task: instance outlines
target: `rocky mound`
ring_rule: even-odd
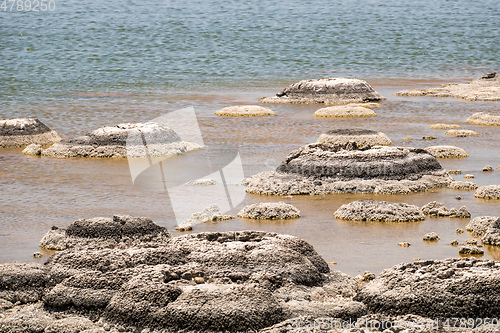
[[[475,198],[490,199],[500,199],[500,185],[491,185],[487,186],[482,186],[478,188],[474,194]]]
[[[347,105],[343,106],[332,106],[324,108],[317,110],[314,114],[315,117],[338,118],[365,117],[372,117],[378,115],[374,111],[366,107]]]
[[[318,143],[330,145],[345,145],[352,142],[356,143],[357,147],[373,146],[378,145],[391,145],[392,141],[384,133],[371,130],[359,129],[335,129],[322,134],[320,136],[316,142]]]
[[[252,204],[245,207],[238,213],[238,216],[242,218],[257,219],[292,219],[301,217],[300,212],[297,208],[292,205],[281,202],[275,203],[262,203]]]
[[[259,116],[270,115],[274,115],[275,112],[267,108],[255,105],[240,105],[238,106],[234,106],[226,107],[215,112],[216,115],[223,116],[242,117],[240,116],[246,117]]]
[[[479,134],[476,132],[471,130],[459,129],[458,130],[452,129],[453,130],[448,130],[448,131],[444,133],[446,135],[460,137],[474,136],[478,136]]]
[[[445,186],[453,180],[443,169],[435,157],[421,149],[394,147],[379,147],[358,149],[356,144],[350,143],[345,145],[310,144],[291,152],[275,171],[260,173],[245,179],[247,193],[274,195],[286,195],[332,193],[378,193],[399,194],[422,191],[435,187]]]
[[[300,81],[289,86],[284,89],[275,96],[261,99],[262,103],[281,103],[304,104],[343,104],[367,102],[376,102],[386,99],[376,92],[366,81],[350,78],[330,78],[328,79],[322,79],[306,80]]]
[[[500,262],[491,260],[483,260],[472,258],[452,258],[443,260],[431,260],[419,261],[397,265],[381,273],[378,278],[368,284],[358,293],[354,299],[367,305],[369,311],[391,315],[413,314],[431,318],[443,318],[460,317],[471,318],[496,316],[500,311]]]
[[[31,144],[49,145],[61,140],[61,137],[54,131],[41,122],[40,120],[31,118],[17,118],[13,119],[6,119],[0,120],[0,148],[19,147],[27,146]]]
[[[469,117],[466,121],[468,123],[480,125],[496,126],[500,126],[500,112],[493,112],[489,111],[491,112],[482,112],[476,113]]]
[[[454,208],[448,209],[444,203],[439,203],[434,201],[429,203],[422,207],[422,211],[424,215],[427,215],[433,217],[439,217],[462,218],[470,218],[471,214],[465,206],[460,207],[458,210]]]
[[[462,127],[460,125],[452,124],[433,124],[435,125],[430,125],[429,128],[434,129],[447,129],[445,130],[454,129],[458,129]]]
[[[465,158],[469,156],[469,154],[463,149],[458,147],[452,146],[432,146],[424,149],[437,158]]]
[[[410,205],[405,203],[394,203],[382,201],[366,200],[358,200],[341,206],[334,214],[335,218],[346,220],[367,221],[396,222],[411,222],[424,220],[426,218],[422,213],[420,208],[414,205]]]
[[[412,89],[394,93],[394,95],[403,96],[415,96],[438,97],[454,97],[472,101],[500,101],[500,75],[495,75],[495,73],[491,73],[491,75],[487,75],[477,80],[467,83],[442,85],[439,87],[420,89]]]
[[[467,226],[466,225],[466,230],[472,233],[473,236],[483,236],[486,232],[486,231],[492,224],[498,220],[500,220],[500,217],[488,216],[480,216],[482,217],[477,217],[471,220]]]
[[[135,124],[120,124],[115,126],[103,127],[91,132],[84,136],[64,140],[40,152],[43,156],[60,157],[94,157],[101,158],[124,157],[170,156],[179,155],[193,150],[202,149],[198,144],[183,141],[174,131],[164,125],[153,123],[139,123]]]
[[[482,238],[482,243],[487,245],[500,246],[500,218],[498,218],[494,221],[488,226],[484,235]]]
[[[448,188],[456,190],[469,190],[467,191],[476,190],[478,187],[478,185],[474,183],[467,181],[452,181],[449,185],[448,183]],[[450,173],[450,171],[447,172]]]

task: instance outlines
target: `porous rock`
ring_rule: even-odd
[[[487,228],[485,233],[481,240],[483,244],[496,246],[500,246],[500,218],[497,218],[497,220],[492,222]]]
[[[458,210],[454,208],[448,209],[443,203],[439,203],[435,201],[429,203],[422,207],[423,214],[428,215],[432,217],[440,217],[463,218],[470,218],[471,214],[465,206],[460,207]]]
[[[500,217],[490,216],[481,216],[473,219],[469,222],[465,229],[470,232],[474,236],[483,236],[486,232],[486,231],[492,224],[498,220],[500,220]]]
[[[423,240],[425,241],[429,241],[431,242],[440,240],[440,238],[435,232],[431,232],[424,235]]]
[[[432,146],[424,149],[437,158],[465,158],[469,156],[469,154],[463,149],[458,147],[452,146]]]
[[[374,193],[403,194],[427,190],[431,188],[445,186],[453,180],[442,168],[437,159],[422,149],[395,147],[376,147],[359,149],[356,144],[349,143],[345,145],[310,144],[291,152],[275,171],[262,172],[248,178],[244,181],[247,186],[246,191],[253,194],[276,195],[317,194],[326,193]]]
[[[341,206],[334,214],[335,218],[347,220],[368,221],[395,222],[407,222],[420,221],[425,219],[425,217],[418,206],[402,203],[394,203],[382,201],[366,200],[358,200]]]
[[[475,198],[490,199],[500,199],[500,185],[490,185],[486,186],[482,186],[478,188],[474,194]]]
[[[281,103],[304,104],[345,104],[354,103],[377,102],[386,99],[376,92],[366,81],[350,78],[331,78],[327,79],[302,80],[287,87],[273,97],[262,98],[260,102],[269,103]]]
[[[477,316],[494,316],[500,312],[500,262],[473,258],[451,258],[443,260],[425,260],[408,263],[400,264],[384,271],[373,281],[368,284],[355,296],[354,300],[362,302],[367,305],[369,311],[392,315],[413,314],[431,318],[447,318],[463,316],[473,318]]]
[[[459,253],[463,255],[480,255],[484,254],[484,250],[481,248],[477,246],[471,245],[466,245],[459,248]]]
[[[473,136],[477,136],[480,135],[476,132],[471,130],[459,129],[458,130],[452,129],[453,130],[449,130],[443,134],[445,134],[445,135],[461,137]]]
[[[362,147],[380,145],[391,145],[392,141],[388,138],[386,134],[370,130],[360,129],[337,129],[335,130],[328,131],[320,135],[320,136],[315,143],[319,143],[329,145],[345,145],[352,142],[356,143],[357,147]]]
[[[315,117],[336,118],[343,118],[366,117],[372,117],[377,115],[374,111],[366,107],[347,105],[343,106],[332,106],[324,108],[317,110],[314,114]]]
[[[275,112],[267,108],[255,105],[240,105],[238,106],[234,106],[226,107],[215,112],[215,114],[220,116],[241,117],[250,117],[257,116],[274,115]]]
[[[61,140],[61,137],[54,131],[41,122],[40,120],[32,118],[17,118],[13,119],[4,119],[0,120],[0,148],[17,147],[23,147],[32,144],[49,145]]]
[[[82,136],[63,140],[42,151],[42,156],[61,157],[85,157],[108,158],[139,157],[168,157],[182,154],[203,148],[194,143],[184,141],[171,129],[163,124],[151,123],[122,124],[100,128]]]
[[[43,150],[42,145],[33,143],[33,144],[28,145],[22,152],[27,155],[40,156],[42,151]]]
[[[46,274],[46,270],[42,265],[33,263],[7,263],[0,265],[0,298],[11,303],[15,303],[19,302],[22,304],[36,302],[42,298],[48,278]]]
[[[466,121],[468,123],[479,125],[498,126],[500,126],[500,112],[488,111],[490,112],[482,112],[476,113],[469,117]]]
[[[447,129],[445,130],[454,129],[458,129],[462,127],[460,125],[452,124],[440,124],[442,123],[438,124],[430,125],[429,128],[434,129]]]
[[[453,97],[473,101],[500,101],[500,75],[495,75],[494,77],[482,78],[467,83],[453,84],[447,84],[437,87],[421,89],[412,89],[394,93],[394,95],[403,96],[415,96],[438,97]]]
[[[478,187],[478,185],[474,183],[467,181],[452,181],[449,185],[448,183],[448,188],[455,190],[465,190],[469,191],[476,190]],[[449,170],[448,173],[450,173]]]
[[[275,203],[258,203],[249,205],[243,208],[237,215],[242,218],[257,219],[292,219],[300,217],[300,212],[297,208],[292,205],[281,202]]]

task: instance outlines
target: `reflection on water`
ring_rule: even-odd
[[[158,93],[146,95],[108,94],[104,96],[86,94],[46,103],[21,105],[7,111],[7,117],[29,115],[35,107],[37,117],[65,136],[78,135],[102,126],[126,122],[144,122],[174,110],[190,106],[194,107],[207,149],[215,159],[225,160],[228,150],[224,147],[237,147],[242,162],[244,177],[275,168],[293,149],[316,140],[323,131],[341,128],[359,128],[379,130],[387,134],[396,145],[419,147],[434,145],[455,145],[463,148],[470,154],[469,158],[457,160],[439,160],[446,169],[459,169],[475,175],[474,181],[479,185],[500,184],[500,171],[485,173],[480,170],[485,165],[500,166],[499,128],[466,124],[465,119],[473,113],[497,109],[498,103],[467,102],[453,99],[394,97],[392,93],[403,88],[382,84],[376,89],[389,99],[375,110],[378,116],[364,119],[335,119],[315,118],[312,113],[322,106],[286,105],[265,105],[276,112],[275,116],[247,118],[218,117],[213,112],[228,105],[255,104],[259,97],[274,94],[281,87],[271,87],[240,91],[223,91],[207,95],[171,95]],[[52,225],[66,226],[76,219],[123,214],[149,217],[178,235],[174,230],[176,218],[168,193],[133,186],[127,160],[65,159],[26,156],[18,149],[1,149],[0,154],[0,262],[16,260],[30,261],[39,241]],[[404,202],[421,206],[433,200],[445,203],[448,208],[466,206],[474,217],[484,215],[500,215],[500,202],[474,199],[473,192],[441,189],[407,195],[345,194],[310,196],[276,197],[249,195],[244,193],[244,186],[232,184],[233,188],[245,200],[229,212],[235,216],[245,204],[282,201],[295,205],[301,211],[302,217],[294,220],[276,221],[258,221],[242,219],[195,225],[193,232],[255,229],[294,235],[309,241],[328,262],[338,262],[333,268],[355,275],[368,270],[376,273],[395,264],[416,259],[458,257],[458,248],[448,245],[455,239],[462,243],[470,236],[456,234],[455,230],[467,226],[468,219],[428,218],[423,222],[393,223],[338,221],[333,216],[334,211],[343,204],[360,199],[368,199]],[[453,123],[480,133],[477,137],[459,138],[444,135],[445,130],[434,130],[427,127],[436,123]],[[433,230],[442,238],[439,242],[430,244],[422,242],[423,235]],[[487,245],[484,258],[500,259],[500,249]],[[209,201],[214,198],[209,187],[197,187],[197,191]],[[188,192],[177,191],[175,195],[178,201],[193,201]],[[172,172],[187,173],[181,162]],[[404,241],[412,243],[407,249],[397,245]],[[422,136],[436,136],[435,140],[422,140]],[[453,176],[458,180],[464,180],[464,174]],[[203,203],[195,211],[206,208]],[[410,135],[411,141],[401,140]]]

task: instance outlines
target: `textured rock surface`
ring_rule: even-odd
[[[481,248],[477,246],[471,245],[466,245],[459,248],[459,253],[465,255],[480,255],[484,254],[484,250]]]
[[[292,205],[281,202],[275,203],[258,203],[249,205],[243,208],[237,215],[242,218],[257,219],[292,219],[300,217],[300,212],[297,208]]]
[[[480,135],[476,132],[471,130],[459,129],[451,129],[453,130],[449,130],[443,134],[445,134],[445,135],[461,137],[474,136]]]
[[[261,116],[268,115],[272,115],[276,114],[270,109],[255,105],[240,105],[238,106],[234,106],[226,107],[215,112],[215,114],[221,116],[244,117]]]
[[[358,200],[341,206],[334,214],[335,218],[347,220],[368,221],[399,222],[407,222],[420,221],[425,219],[425,217],[422,213],[420,208],[416,206],[403,203],[394,203],[382,201],[366,200]]]
[[[429,203],[422,207],[423,214],[428,215],[432,217],[440,217],[463,218],[470,218],[471,214],[465,206],[460,207],[458,210],[454,208],[448,209],[443,203],[439,203],[435,201]]]
[[[489,78],[481,78],[468,83],[442,85],[439,87],[420,89],[412,89],[394,93],[394,95],[403,96],[416,96],[439,97],[454,97],[472,101],[500,101],[500,75]]]
[[[304,104],[342,104],[366,102],[375,102],[386,99],[376,92],[366,81],[350,78],[331,78],[329,79],[303,80],[287,87],[275,96],[261,99],[261,102],[268,103],[281,103]]]
[[[366,285],[354,299],[367,305],[369,311],[393,315],[398,315],[410,313],[430,318],[441,318],[460,317],[471,318],[496,316],[500,311],[500,262],[489,260],[481,260],[473,258],[453,258],[442,260],[427,260],[397,265],[381,273],[378,278]]]
[[[422,149],[394,147],[379,147],[358,149],[356,144],[336,145],[310,144],[291,152],[275,171],[260,173],[246,179],[247,192],[256,194],[275,195],[336,193],[378,193],[399,194],[424,191],[430,188],[445,186],[450,183],[452,179],[442,168],[437,159]]]
[[[467,226],[466,225],[466,230],[472,233],[473,236],[483,236],[486,232],[486,231],[495,221],[500,220],[500,217],[490,216],[480,216],[482,217],[477,217],[471,220]]]
[[[314,116],[318,117],[335,118],[340,118],[363,117],[372,117],[378,115],[374,111],[366,107],[347,105],[343,106],[332,106],[320,109],[315,112]]]
[[[33,143],[43,145],[47,145],[52,144],[61,140],[61,137],[54,131],[49,128],[37,119],[27,118],[16,118],[14,119],[6,119],[0,120],[0,148],[15,147],[20,147],[27,146]]]
[[[500,199],[500,185],[491,185],[487,186],[482,186],[478,188],[474,194],[475,198],[492,199]]]
[[[458,129],[462,127],[460,125],[452,124],[432,124],[434,125],[430,125],[429,128],[434,129],[447,129],[445,130],[454,129]]]
[[[27,146],[22,152],[27,155],[40,156],[43,149],[41,145],[39,144],[31,144]]]
[[[478,187],[478,185],[474,183],[467,181],[452,181],[448,186],[448,188],[456,190],[465,190],[469,191],[476,190]],[[449,170],[448,173],[450,173]]]
[[[487,228],[485,233],[482,239],[482,243],[488,245],[500,246],[500,218],[497,218],[495,221],[491,222]]]
[[[440,238],[435,232],[431,232],[424,235],[423,239],[424,241],[428,241],[432,242],[440,240]]]
[[[335,129],[322,134],[321,135],[316,142],[317,143],[332,145],[345,145],[354,142],[359,147],[371,146],[380,145],[391,145],[392,141],[383,133],[370,130],[360,129]]]
[[[482,171],[487,172],[489,172],[494,171],[493,167],[489,165],[487,165],[483,167],[482,170]]]
[[[469,156],[469,154],[463,149],[458,147],[452,146],[432,146],[424,149],[437,158],[465,158]]]
[[[500,112],[495,112],[491,111],[489,112],[482,112],[476,113],[469,117],[466,121],[468,123],[480,125],[496,126],[500,126]]]
[[[136,124],[121,124],[114,126],[103,127],[91,132],[84,136],[64,140],[42,151],[42,155],[54,157],[95,157],[99,158],[132,157],[162,156],[166,157],[183,154],[193,150],[202,149],[198,144],[183,141],[175,132],[166,126],[154,123],[138,123]]]

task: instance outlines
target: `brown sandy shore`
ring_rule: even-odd
[[[401,264],[385,270],[377,277],[369,272],[355,278],[331,269],[310,244],[296,237],[266,232],[252,231],[201,233],[172,237],[168,231],[147,218],[116,215],[112,218],[79,219],[64,229],[54,227],[41,239],[40,247],[59,250],[43,264],[12,263],[0,265],[0,332],[142,332],[289,332],[298,331],[360,332],[359,327],[366,332],[384,331],[399,332],[405,327],[410,331],[497,332],[500,309],[500,262],[469,257],[419,261]]]

